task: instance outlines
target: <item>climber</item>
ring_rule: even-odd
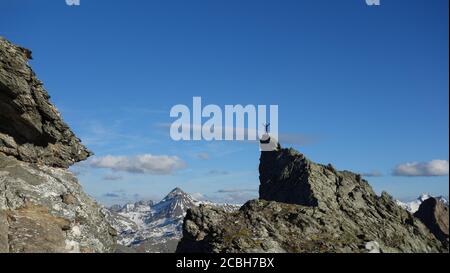
[[[270,133],[269,132],[270,123],[265,123],[264,125],[266,134]]]
[[[270,136],[269,131],[270,123],[267,123],[263,124],[265,129],[265,133],[261,136],[260,141],[260,150],[261,152],[274,151],[280,150],[281,148],[280,143],[279,145],[278,140],[273,137]]]

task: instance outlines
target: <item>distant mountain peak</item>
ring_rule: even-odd
[[[163,200],[163,201],[165,200],[172,199],[176,197],[183,196],[190,196],[180,188],[178,186],[171,191],[166,196]],[[194,198],[192,197],[191,197],[192,199]]]
[[[177,187],[173,189],[170,193],[185,193],[181,188]]]
[[[226,204],[219,204],[203,201],[199,201],[178,187],[171,191],[159,202],[154,204],[147,201],[140,201],[135,203],[127,204],[123,206],[117,205],[110,207],[111,215],[110,220],[113,225],[118,230],[119,236],[119,244],[125,247],[130,247],[140,252],[174,252],[176,244],[181,237],[183,220],[187,210],[195,207],[201,204],[205,204],[221,208],[227,211],[232,211],[236,210],[241,206]]]
[[[179,188],[177,187],[170,192],[162,201],[158,203],[154,206],[152,215],[151,220],[153,221],[158,218],[168,218],[166,217],[175,218],[179,218],[183,217],[186,212],[186,210],[199,204],[199,201],[194,198]]]

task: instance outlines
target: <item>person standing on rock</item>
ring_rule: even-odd
[[[259,143],[260,141],[260,151],[262,152],[277,151],[281,149],[281,147],[278,141],[278,140],[273,137],[271,137],[269,133],[270,123],[265,123],[264,125],[265,129],[265,133],[261,136]]]

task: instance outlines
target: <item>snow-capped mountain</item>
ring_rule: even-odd
[[[127,204],[123,206],[114,205],[109,210],[109,218],[111,225],[118,231],[118,243],[124,247],[122,251],[151,252],[174,252],[177,244],[182,235],[182,226],[184,217],[188,209],[203,204],[219,207],[227,211],[231,211],[239,209],[241,205],[219,204],[206,201],[199,201],[179,188],[175,188],[165,197],[159,202],[155,204],[150,201],[142,201],[132,204]]]
[[[193,197],[179,189],[180,188],[175,188],[162,200],[158,203],[152,206],[152,212],[150,216],[147,220],[147,223],[149,223],[166,219],[176,219],[183,218],[188,208],[190,208],[199,205],[199,201],[195,200]]]
[[[114,205],[110,207],[110,211],[111,210],[115,212],[127,212],[147,210],[148,208],[154,204],[153,201],[149,200],[150,201],[140,201],[133,203],[129,203],[122,206],[120,205]]]
[[[431,197],[432,197],[432,195],[424,193],[416,199],[408,202],[404,202],[397,200],[396,203],[400,206],[412,213],[415,213],[419,208],[422,203],[423,202]],[[442,202],[447,206],[448,206],[448,199],[442,196],[435,197]]]

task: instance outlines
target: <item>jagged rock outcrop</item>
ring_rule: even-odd
[[[87,158],[90,154],[62,120],[57,110],[49,101],[49,97],[27,62],[31,55],[29,50],[13,45],[0,36],[0,252],[113,252],[116,244],[115,231],[107,222],[101,207],[85,194],[74,175],[65,168],[80,160]]]
[[[414,213],[414,216],[421,220],[438,239],[448,248],[449,244],[449,208],[443,202],[436,198],[432,197],[422,202],[417,212]]]
[[[185,218],[183,228],[183,237],[177,248],[177,252],[443,252],[448,250],[417,218],[396,204],[392,197],[385,193],[380,196],[376,195],[368,183],[357,174],[347,171],[338,171],[330,165],[326,166],[312,162],[293,149],[282,149],[274,152],[262,152],[260,162],[260,199],[247,202],[238,212],[228,213],[216,208],[203,206],[189,210]]]
[[[304,156],[292,150],[282,149],[278,152],[261,152],[259,169],[260,177],[260,182],[259,191],[261,199],[286,203],[310,206],[318,206],[318,201],[313,191],[319,191],[326,190],[321,194],[331,196],[330,191],[334,189],[327,184],[315,183],[307,183],[312,172],[303,171],[309,167],[309,162]],[[312,189],[313,186],[321,187],[317,189]],[[332,180],[329,184],[335,183]]]
[[[49,96],[42,83],[36,76],[28,64],[28,60],[31,56],[31,51],[14,45],[0,36],[0,151],[7,155],[11,155],[22,161],[34,163],[41,163],[49,166],[60,167],[67,167],[76,162],[86,159],[90,154],[61,118],[60,113],[49,101]]]

